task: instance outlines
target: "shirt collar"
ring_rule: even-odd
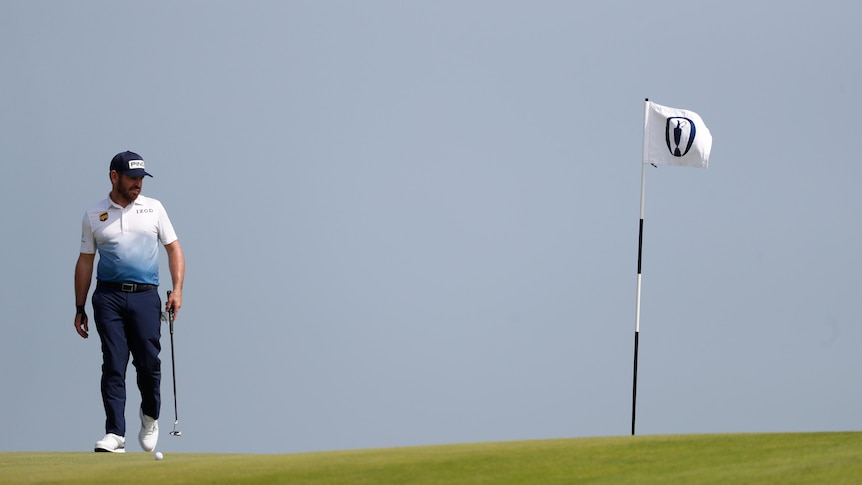
[[[121,209],[125,209],[123,207],[116,203],[112,200],[109,193],[105,200],[106,207],[108,208],[113,207]],[[139,195],[131,205],[143,205],[144,201],[144,195]]]

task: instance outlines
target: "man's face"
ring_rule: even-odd
[[[117,178],[115,184],[116,192],[123,198],[132,203],[141,193],[142,187],[143,176],[139,177],[133,177],[125,175],[121,173],[117,173]]]

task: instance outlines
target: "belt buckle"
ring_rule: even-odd
[[[135,292],[136,290],[136,284],[134,283],[122,283],[121,287],[121,291],[128,292]]]

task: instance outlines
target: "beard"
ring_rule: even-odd
[[[140,180],[126,176],[121,174],[114,185],[114,189],[118,197],[124,200],[116,202],[130,203],[135,201],[140,194],[142,188],[142,184]]]
[[[135,201],[137,197],[140,193],[141,189],[140,187],[124,187],[118,189],[119,194],[125,199],[131,202]]]

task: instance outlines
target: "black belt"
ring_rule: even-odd
[[[127,292],[141,292],[155,290],[159,287],[157,285],[134,283],[120,283],[97,281],[97,288],[116,290]]]

